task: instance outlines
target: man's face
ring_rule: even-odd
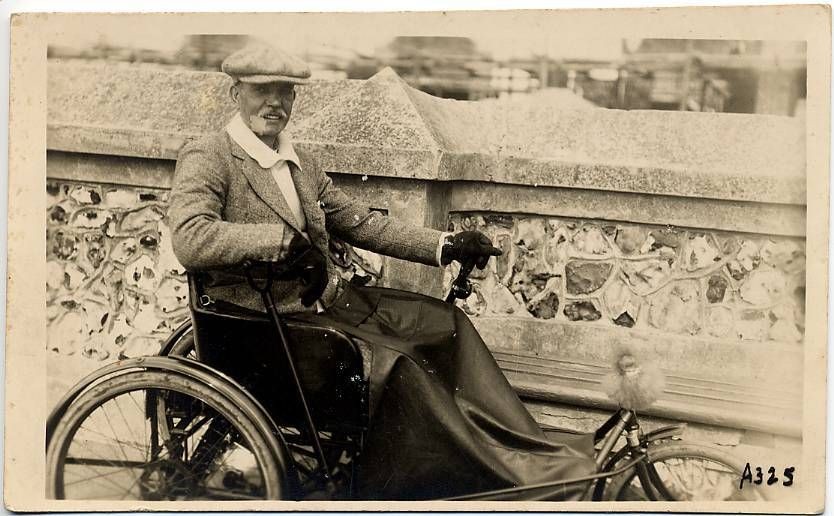
[[[232,98],[237,104],[242,117],[244,121],[254,133],[263,138],[274,138],[285,128],[290,118],[295,97],[294,85],[290,83],[276,82],[261,84],[238,82],[232,88]]]

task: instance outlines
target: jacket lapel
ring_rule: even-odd
[[[270,169],[264,169],[252,158],[233,140],[229,138],[232,154],[238,159],[240,170],[256,194],[283,219],[296,230],[301,232],[301,228],[274,179]]]

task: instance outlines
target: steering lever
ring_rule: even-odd
[[[276,309],[272,291],[272,286],[274,279],[280,280],[298,276],[297,271],[291,271],[292,267],[282,267],[272,262],[251,261],[247,260],[242,264],[250,287],[260,293],[264,305],[278,334],[281,345],[281,350],[289,366],[291,376],[303,411],[308,432],[313,441],[313,448],[319,462],[319,469],[325,481],[325,487],[330,492],[334,492],[335,488],[330,473],[330,468],[320,440],[318,430],[315,424],[295,360],[290,345],[289,333],[284,321]],[[256,278],[252,270],[258,265],[263,265],[266,270],[265,279]]]

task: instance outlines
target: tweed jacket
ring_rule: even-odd
[[[260,260],[279,253],[285,231],[300,231],[298,223],[269,170],[261,167],[224,129],[185,145],[179,152],[170,199],[168,214],[174,253],[185,268],[191,271],[207,271],[207,289],[212,297],[257,310],[264,310],[260,296],[249,288],[239,265],[245,260]],[[328,246],[330,233],[357,247],[397,258],[437,266],[437,249],[441,234],[438,230],[409,225],[369,209],[339,190],[325,173],[312,167],[302,169],[289,162],[289,167],[307,223],[306,232],[312,244],[329,257]],[[276,282],[272,293],[280,313],[310,311],[300,303],[301,283],[297,280]],[[326,308],[332,303],[340,291],[340,276],[334,263],[328,258],[328,285],[320,300]]]

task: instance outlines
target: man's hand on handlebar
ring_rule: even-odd
[[[280,250],[278,254],[261,261],[271,263],[269,273],[273,279],[280,280],[300,279],[303,286],[301,293],[301,301],[304,306],[310,307],[322,296],[327,285],[327,258],[303,236],[299,233],[288,231]]]
[[[447,237],[441,251],[441,265],[447,265],[454,260],[462,262],[468,259],[475,259],[475,265],[480,269],[484,269],[488,262],[490,256],[498,256],[502,254],[501,250],[493,246],[490,238],[478,231],[464,231]]]

